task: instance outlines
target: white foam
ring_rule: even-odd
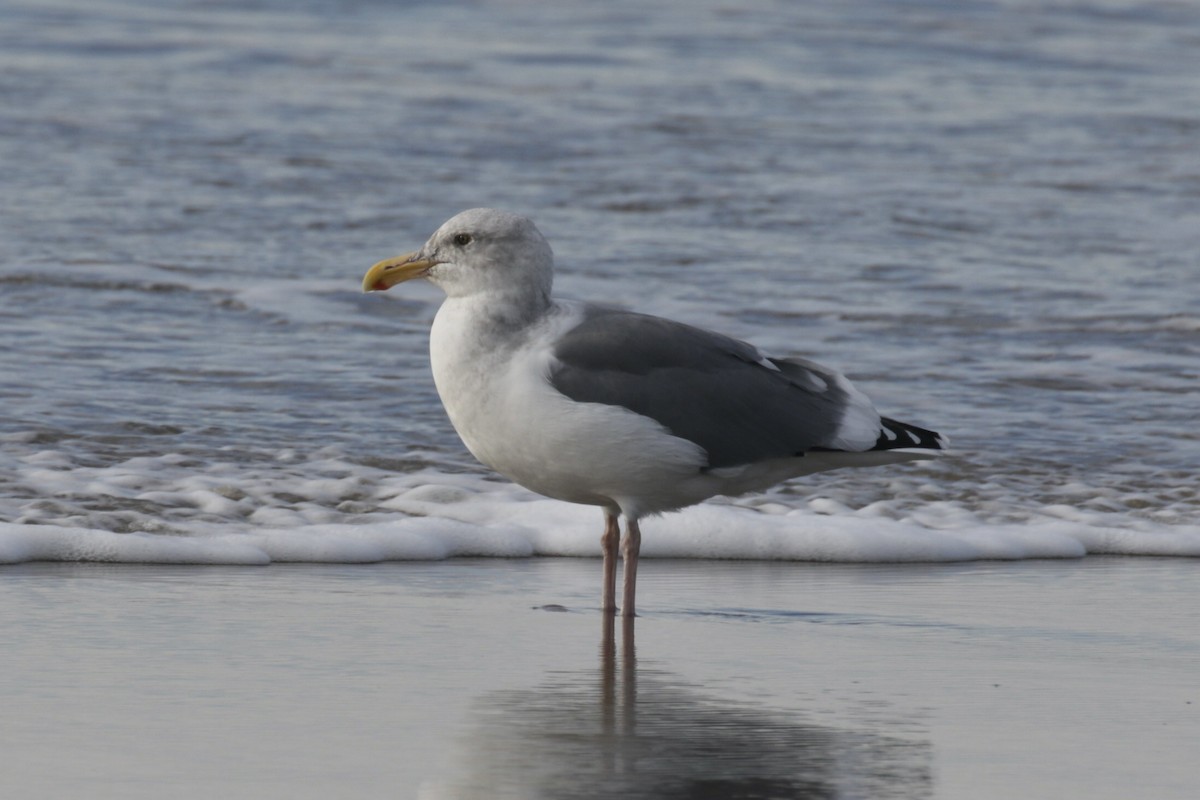
[[[83,527],[0,523],[0,563],[42,560],[256,565],[276,562],[364,563],[397,560],[433,560],[457,557],[599,556],[600,511],[519,495],[520,489],[470,490],[459,484],[426,483],[403,492],[384,504],[396,513],[374,513],[358,524],[312,524],[294,512],[261,513],[265,527],[247,526],[233,533],[228,525],[200,525],[184,536],[140,532],[120,533]],[[1018,524],[983,524],[966,512],[942,509],[935,519],[889,518],[871,506],[848,513],[830,502],[814,501],[815,508],[788,509],[771,503],[758,509],[729,504],[707,504],[644,522],[643,556],[653,558],[755,559],[839,562],[941,562],[989,559],[1078,558],[1093,553],[1200,556],[1200,532],[1191,528],[1118,529],[1067,519],[1048,519]]]
[[[218,564],[259,565],[271,563],[270,557],[251,542],[238,540],[228,536],[168,536],[144,533],[121,534],[95,529],[0,523],[0,563],[16,563],[34,561],[79,561],[172,564]]]
[[[401,474],[354,464],[333,448],[302,455],[291,451],[240,463],[198,461],[170,453],[101,466],[77,463],[68,451],[31,448],[26,454],[0,459],[0,478],[32,496],[0,499],[0,563],[43,560],[257,565],[275,562],[352,563],[470,557],[599,556],[600,510],[548,500],[481,473],[448,474],[434,469]],[[941,562],[985,559],[1080,558],[1090,553],[1200,557],[1200,526],[1195,525],[1191,496],[1180,492],[1155,495],[1069,481],[1045,490],[1056,500],[1035,505],[1007,503],[1002,492],[987,498],[944,499],[937,474],[917,470],[823,479],[808,495],[785,492],[710,503],[643,521],[643,554],[649,558],[755,559],[856,562]]]

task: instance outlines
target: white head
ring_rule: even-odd
[[[444,290],[449,297],[463,297],[475,294],[515,294],[524,298],[548,302],[553,276],[553,256],[550,246],[531,220],[522,216],[494,209],[478,208],[461,212],[443,224],[419,251],[379,262],[368,271],[363,280],[363,291],[381,291],[401,282],[416,278],[426,278]]]

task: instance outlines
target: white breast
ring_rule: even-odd
[[[442,305],[431,331],[431,359],[436,386],[454,427],[472,454],[486,465],[535,492],[566,501],[622,508],[626,511],[657,511],[668,505],[675,508],[680,483],[697,474],[705,459],[703,451],[695,444],[671,435],[657,422],[617,406],[571,401],[552,387],[547,379],[555,336],[578,323],[580,317],[570,305],[558,305],[518,337],[500,336],[488,329],[470,298],[451,298]]]

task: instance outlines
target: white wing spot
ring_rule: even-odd
[[[780,368],[774,363],[760,353],[756,353],[759,357],[757,364],[773,371],[780,372]]]
[[[889,428],[882,428],[882,432],[888,442],[897,440],[897,435],[894,431]]]

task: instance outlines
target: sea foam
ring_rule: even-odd
[[[261,565],[276,562],[361,563],[465,557],[523,558],[533,556],[599,557],[600,509],[546,499],[480,470],[452,472],[432,466],[405,472],[363,464],[334,447],[310,451],[238,451],[238,460],[205,460],[174,453],[137,456],[100,465],[65,446],[53,448],[8,436],[9,450],[0,457],[0,478],[15,490],[0,500],[0,563],[43,561]],[[1058,501],[1021,505],[999,488],[988,499],[939,495],[939,467],[923,465],[900,471],[845,476],[740,499],[723,498],[643,521],[643,555],[649,558],[746,559],[840,562],[941,562],[995,559],[1078,558],[1092,553],[1200,557],[1200,527],[1189,523],[1190,497],[1177,497],[1175,506],[1073,482],[1057,486]],[[1145,515],[1130,514],[1128,506],[1153,505]]]
[[[175,535],[143,531],[117,532],[81,526],[0,523],[0,562],[49,561],[259,565],[277,562],[364,563],[398,560],[434,560],[459,557],[599,556],[600,513],[597,509],[538,498],[519,489],[463,476],[446,476],[447,482],[430,481],[425,480],[394,495],[351,523],[312,523],[293,510],[287,526],[195,522]],[[1018,523],[986,523],[962,509],[941,508],[936,527],[913,519],[884,517],[875,510],[828,513],[829,503],[813,502],[817,509],[770,504],[752,507],[717,501],[645,521],[642,554],[650,558],[747,559],[840,562],[943,562],[997,559],[1078,558],[1093,553],[1200,556],[1200,532],[1188,527],[1144,525],[1141,529],[1106,527],[1094,519],[1041,519]],[[193,503],[212,510],[210,499],[192,496]]]

